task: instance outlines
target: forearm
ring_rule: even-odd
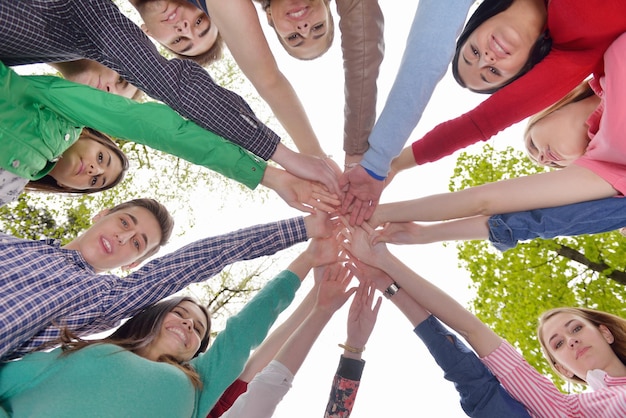
[[[297,329],[288,339],[276,356],[275,360],[281,363],[286,367],[294,374],[298,371],[309,352],[313,344],[316,340],[321,332],[332,316],[333,312],[322,309],[314,308],[311,312]]]
[[[464,337],[472,346],[481,357],[489,354],[499,346],[501,339],[475,316],[468,311],[451,297],[441,290],[415,273],[394,256],[389,253],[386,257],[377,257],[376,265],[390,275],[411,298],[425,310],[433,314]]]
[[[456,38],[461,29],[473,0],[456,0],[452,2],[443,2],[436,0],[423,0],[418,3],[417,10],[410,30],[405,50],[399,70],[382,112],[375,125],[369,140],[370,148],[364,156],[361,164],[379,175],[387,175],[392,159],[399,154],[421,117],[434,89],[445,73],[454,53]]]
[[[305,319],[311,311],[314,304],[317,287],[313,287],[307,294],[304,299],[290,316],[269,335],[250,357],[240,377],[240,379],[246,382],[250,382],[254,376],[264,368],[277,354],[281,348],[289,338]]]
[[[339,363],[336,374],[335,374],[324,417],[327,418],[341,418],[348,417],[351,413],[356,399],[365,362],[361,360],[355,360],[342,356]]]
[[[384,43],[383,34],[384,22],[383,15],[377,0],[344,0],[335,2],[340,17],[339,24],[341,35],[341,46],[344,66],[345,94],[344,123],[344,151],[349,155],[362,155],[368,148],[368,139],[375,121],[376,113],[377,88],[376,84],[380,66],[384,56]]]

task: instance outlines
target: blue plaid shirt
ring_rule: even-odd
[[[0,58],[7,66],[43,62],[65,61],[83,58],[95,60],[117,71],[122,77],[154,98],[163,102],[204,128],[230,140],[267,161],[275,151],[280,138],[260,121],[246,102],[238,95],[217,85],[204,68],[189,60],[168,60],[161,56],[154,45],[141,29],[124,15],[111,0],[90,0],[86,1],[70,0],[1,0],[0,5]]]
[[[180,290],[191,283],[203,281],[218,273],[228,264],[271,254],[308,239],[303,218],[299,217],[268,224],[255,226],[194,242],[176,251],[151,261],[123,279],[114,275],[96,274],[77,251],[63,249],[57,240],[30,241],[0,233],[0,305],[2,309],[0,320],[0,358],[5,359],[21,355],[59,336],[59,326],[66,326],[80,335],[87,335],[113,328],[123,319],[133,315],[142,308]]]

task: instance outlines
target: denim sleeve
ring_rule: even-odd
[[[584,234],[593,234],[611,231],[626,226],[626,199],[619,197],[612,197],[603,199],[572,204],[558,207],[495,215],[488,220],[489,232],[489,240],[498,250],[505,251],[515,247],[519,241],[528,240],[536,238],[553,238],[557,236],[572,236]]]
[[[500,384],[497,379],[478,358],[475,353],[444,327],[432,314],[428,319],[419,324],[414,331],[426,345],[434,359],[444,372],[444,377],[449,381],[453,382],[460,396],[461,407],[468,416],[479,418],[506,417],[529,417],[528,413],[522,404],[513,399]]]

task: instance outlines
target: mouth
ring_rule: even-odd
[[[303,18],[306,14],[308,10],[308,7],[303,7],[295,10],[291,10],[286,13],[287,17],[296,20]]]
[[[167,11],[163,14],[165,14],[165,19],[161,21],[164,22],[173,23],[175,18],[177,17],[177,14],[179,7],[178,5],[171,13],[167,13]]]
[[[112,252],[112,246],[110,242],[107,238],[103,237],[101,237],[100,240],[100,242],[104,250],[107,254],[111,254]]]
[[[186,334],[180,329],[178,328],[168,328],[168,330],[178,336],[185,346],[187,345],[187,338]]]
[[[491,37],[489,41],[489,47],[498,58],[505,58],[510,55],[511,55],[510,52],[500,40],[494,36],[491,36]]]
[[[576,352],[576,359],[578,359],[586,353],[589,349],[589,347],[584,347]]]
[[[76,176],[81,175],[84,170],[84,164],[82,160],[83,159],[80,159],[80,163],[78,169],[76,173]]]
[[[562,160],[561,156],[556,153],[549,148],[548,147],[545,154],[550,161],[553,162],[558,162]]]

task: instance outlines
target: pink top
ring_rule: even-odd
[[[412,145],[415,161],[419,164],[435,161],[457,150],[482,140],[486,140],[511,125],[551,105],[564,96],[591,74],[601,76],[604,72],[602,60],[603,54],[615,39],[626,31],[626,0],[550,0],[547,10],[548,14],[547,23],[553,42],[552,50],[546,57],[524,76],[493,94],[474,109],[455,119],[440,124]]]
[[[604,418],[621,418],[626,417],[626,377],[616,378],[603,374],[604,382],[595,391],[569,395],[561,393],[550,380],[536,371],[533,367],[529,365],[513,346],[503,340],[502,344],[489,355],[482,359],[484,363],[494,374],[509,393],[524,405],[532,416],[546,418],[583,417]]]
[[[599,79],[591,80],[590,85],[601,99],[601,103],[588,119],[590,142],[584,156],[575,161],[575,164],[589,169],[607,181],[622,194],[626,194],[626,81],[624,77],[626,73],[626,33],[618,38],[607,50],[604,56],[606,74]]]

